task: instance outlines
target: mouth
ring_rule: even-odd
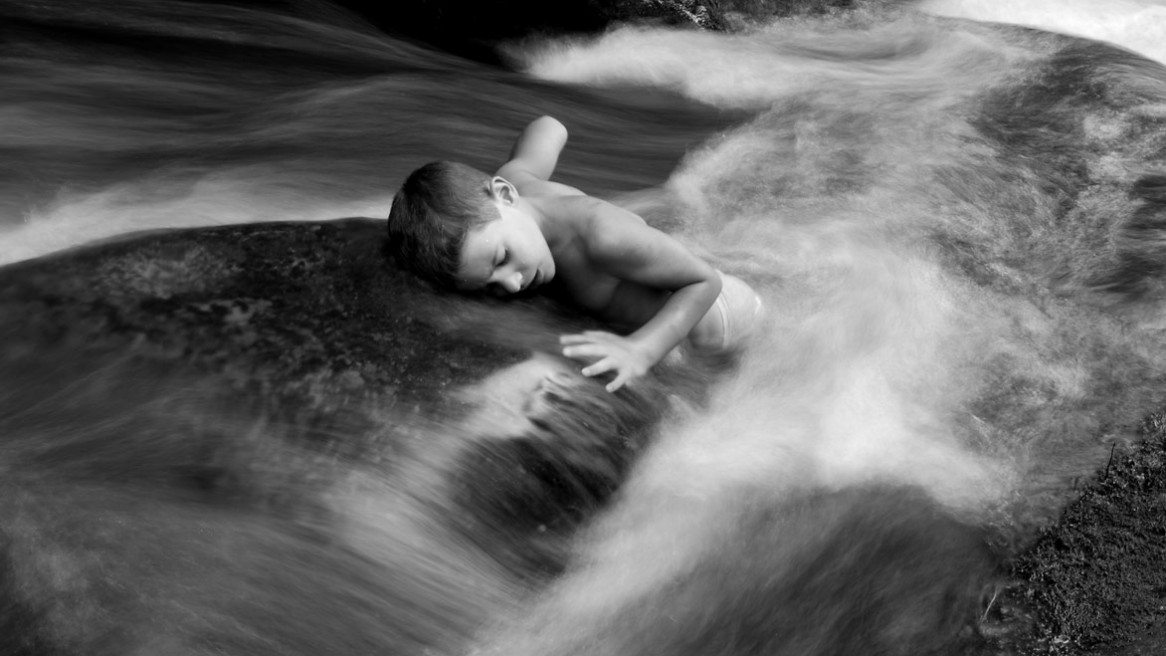
[[[522,288],[522,291],[526,291],[534,289],[538,287],[541,283],[541,271],[536,269],[535,273],[529,280]]]

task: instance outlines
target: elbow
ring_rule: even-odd
[[[567,129],[560,121],[550,115],[545,115],[535,120],[539,125],[540,129],[554,135],[560,142],[565,143],[568,137],[568,133]]]
[[[714,302],[721,292],[723,287],[723,280],[717,269],[712,269],[712,276],[708,280],[710,291],[710,295]]]
[[[703,277],[703,281],[706,285],[707,292],[714,300],[721,292],[723,285],[723,278],[719,271],[710,264],[701,260],[704,266],[705,272]]]

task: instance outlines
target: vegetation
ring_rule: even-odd
[[[1161,653],[1166,641],[1166,539],[1166,413],[1156,413],[1143,422],[1141,443],[1132,448],[1115,447],[1108,463],[1065,510],[1057,523],[1044,530],[1038,539],[1011,566],[1015,583],[1006,594],[1013,616],[1032,615],[1031,634],[1020,641],[1018,652],[1033,655],[1140,654]]]

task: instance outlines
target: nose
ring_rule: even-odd
[[[521,291],[522,287],[523,277],[521,272],[515,271],[510,274],[502,277],[496,283],[507,292],[512,294]]]

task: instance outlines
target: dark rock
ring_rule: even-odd
[[[700,371],[664,367],[639,390],[613,396],[547,357],[529,359],[530,347],[549,345],[561,330],[586,325],[544,298],[497,301],[437,293],[387,264],[381,253],[382,221],[352,219],[325,223],[277,223],[149,233],[0,269],[0,369],[6,384],[0,403],[0,528],[0,593],[6,653],[171,653],[202,650],[235,654],[463,652],[477,629],[549,582],[567,566],[575,535],[612,497],[671,399],[701,402]],[[892,487],[785,496],[747,489],[726,522],[714,554],[634,608],[612,604],[603,639],[642,654],[664,635],[676,653],[707,653],[711,642],[730,640],[735,654],[814,643],[843,651],[874,643],[885,653],[935,653],[966,640],[964,627],[990,563],[976,528],[956,521],[922,493]],[[684,630],[664,629],[681,617]]]
[[[544,2],[537,0],[501,0],[494,2],[475,2],[468,0],[427,0],[389,5],[358,0],[341,0],[341,4],[385,32],[422,41],[446,50],[481,60],[494,61],[493,46],[500,41],[535,36],[596,33],[617,22],[643,22],[706,29],[723,29],[726,24],[715,0],[566,0],[559,2]]]
[[[1166,421],[1161,413],[1150,416],[1143,428],[1144,441],[1132,449],[1114,449],[1112,457],[1095,479],[1082,484],[1079,496],[1012,564],[1013,583],[1004,590],[997,613],[995,625],[1015,624],[1002,640],[1016,650],[1063,654],[1160,654],[1166,646],[1166,493]]]
[[[468,0],[426,0],[389,6],[364,0],[340,0],[340,4],[386,32],[415,39],[479,60],[497,61],[493,48],[499,41],[523,38],[595,33],[617,24],[636,23],[697,29],[726,30],[747,22],[765,21],[777,17],[812,15],[851,8],[855,0],[564,0],[557,2],[542,2],[538,0],[499,0],[492,2],[475,2]],[[316,10],[316,5],[303,2],[292,4],[300,12]]]
[[[0,269],[0,436],[0,600],[3,653],[169,653],[208,644],[221,653],[414,653],[458,642],[516,592],[561,570],[571,535],[617,488],[664,406],[663,391],[699,390],[668,370],[638,391],[612,395],[551,356],[529,361],[530,349],[555,344],[558,332],[575,324],[545,299],[502,302],[438,294],[388,265],[381,253],[383,221],[356,219],[312,224],[279,223],[151,233]]]

